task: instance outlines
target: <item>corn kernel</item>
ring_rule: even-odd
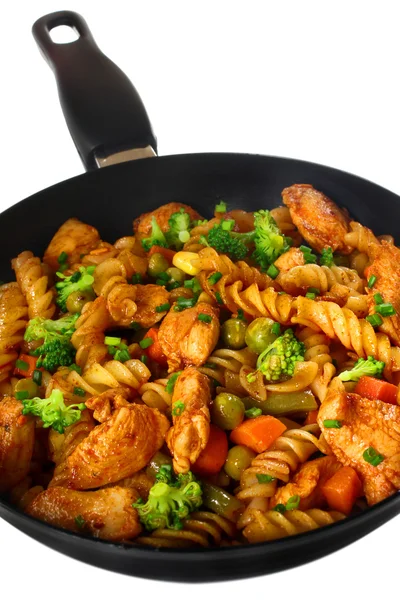
[[[173,258],[173,265],[178,268],[182,270],[186,274],[194,276],[198,274],[201,269],[193,265],[193,260],[198,261],[199,259],[197,253],[181,251],[176,253]]]
[[[210,295],[203,291],[199,296],[198,301],[198,303],[202,303],[200,302],[206,303],[211,305],[215,305],[216,303],[212,297]]]

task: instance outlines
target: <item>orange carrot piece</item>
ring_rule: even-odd
[[[30,355],[25,354],[21,354],[18,358],[18,360],[23,362],[27,364],[27,368],[23,369],[16,366],[14,370],[14,375],[18,375],[26,378],[28,377],[32,377],[34,370],[36,370],[36,365],[38,358]],[[37,369],[40,370],[44,369]]]
[[[387,403],[397,405],[397,398],[398,390],[397,386],[375,378],[367,376],[362,376],[355,387],[354,392],[362,396],[362,397],[374,400],[380,400]]]
[[[163,366],[167,366],[167,358],[162,351],[158,338],[158,328],[153,327],[149,329],[143,339],[150,338],[153,340],[153,344],[144,350],[145,354],[152,360]]]
[[[244,445],[259,453],[268,449],[273,443],[287,428],[281,421],[276,418],[269,415],[263,415],[255,418],[246,420],[233,430],[230,435],[230,440],[236,444]]]
[[[322,486],[321,490],[327,501],[329,506],[332,510],[336,510],[348,515],[351,511],[355,501],[359,497],[363,494],[363,486],[356,472],[352,467],[345,466],[340,469],[329,479]]]
[[[309,411],[305,421],[304,424],[304,425],[308,425],[317,423],[317,418],[319,410],[320,409],[314,409],[316,410]]]
[[[228,442],[226,433],[215,425],[211,424],[210,427],[210,435],[206,446],[200,454],[197,460],[192,467],[194,473],[205,476],[219,473],[219,472],[225,463],[228,452]]]
[[[173,256],[177,253],[176,252],[170,249],[165,248],[160,246],[155,245],[150,248],[150,249],[148,253],[148,257],[151,257],[153,254],[158,253],[165,257],[172,265]]]

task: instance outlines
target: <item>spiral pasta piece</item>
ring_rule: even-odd
[[[139,390],[142,401],[151,408],[156,408],[162,411],[164,411],[170,407],[172,402],[172,395],[166,391],[166,386],[169,379],[158,379],[151,382],[148,381],[141,386]]]
[[[363,277],[366,267],[370,265],[370,260],[368,256],[365,252],[361,252],[356,250],[349,256],[350,263],[350,267],[354,270],[356,270],[360,277]]]
[[[202,244],[201,240],[202,236],[208,237],[207,236],[212,227],[213,227],[221,222],[221,218],[213,218],[206,222],[202,223],[191,229],[190,234],[190,239],[184,244],[183,251],[198,252],[204,248],[204,244]]]
[[[76,358],[76,362],[83,370],[83,372],[93,364],[100,362],[105,359],[108,353],[107,347],[104,343],[105,331],[111,324],[111,320],[107,308],[105,299],[101,296],[88,303],[84,306],[81,314],[75,324],[75,331],[72,336],[71,341],[77,351]]]
[[[280,274],[277,279],[283,290],[288,293],[294,295],[305,293],[310,288],[316,288],[322,294],[328,291],[336,284],[340,284],[358,292],[362,292],[365,284],[356,271],[350,268],[335,266],[330,267],[313,264],[306,264],[308,265],[293,267],[289,272]]]
[[[351,232],[347,233],[344,238],[345,244],[361,252],[367,254],[371,258],[373,254],[380,245],[380,241],[375,236],[371,230],[357,222],[351,221],[350,226]]]
[[[29,318],[42,317],[47,319],[51,319],[55,312],[56,308],[54,301],[54,294],[52,290],[48,290],[49,285],[48,278],[43,269],[40,259],[34,256],[32,252],[28,251],[24,251],[12,260],[12,268],[14,269],[17,281],[22,292],[25,296],[28,304],[29,312]]]
[[[26,300],[16,282],[5,284],[0,286],[0,382],[6,381],[14,367],[15,361],[18,355],[19,350],[23,341],[24,333],[28,318],[28,309]]]
[[[296,333],[296,337],[305,344],[306,351],[304,357],[305,361],[314,361],[318,366],[318,370],[316,378],[309,386],[314,394],[321,402],[325,399],[328,387],[330,382],[335,375],[336,369],[332,362],[332,358],[330,354],[330,346],[331,340],[324,334],[307,327]]]
[[[136,286],[127,283],[127,270],[123,262],[116,258],[109,258],[97,266],[94,272],[94,281],[93,288],[97,295],[103,297],[106,301],[107,309],[111,317],[116,325],[127,327],[133,322],[135,313],[137,312],[136,295]]]
[[[96,395],[108,389],[114,389],[124,387],[133,390],[137,390],[150,378],[151,374],[150,370],[139,360],[135,359],[131,359],[123,363],[116,360],[111,360],[102,364],[95,362],[85,369],[84,373],[80,375],[75,371],[71,371],[68,377],[68,381],[76,387],[80,387],[86,391],[89,395]]]
[[[337,511],[325,511],[318,509],[310,509],[306,511],[296,510],[289,510],[282,514],[280,512],[272,510],[264,512],[253,508],[249,517],[250,522],[245,526],[242,532],[245,538],[251,543],[270,541],[317,529],[336,522],[346,518],[344,514]]]

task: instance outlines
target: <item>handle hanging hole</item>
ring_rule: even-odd
[[[75,42],[80,36],[77,30],[73,26],[65,25],[60,25],[55,27],[50,30],[49,34],[53,43],[60,44],[67,44]]]

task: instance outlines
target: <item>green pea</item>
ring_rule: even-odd
[[[272,319],[264,317],[260,317],[251,322],[246,331],[245,340],[246,345],[255,353],[260,354],[277,338],[277,334],[273,333],[272,328],[275,323]]]
[[[232,430],[239,425],[243,421],[244,417],[245,408],[243,403],[239,397],[230,393],[221,393],[216,396],[211,407],[211,419],[213,423],[222,429],[227,430]]]
[[[169,456],[159,451],[158,451],[152,457],[146,470],[146,474],[151,477],[155,477],[159,470],[162,465],[172,465],[172,458]]]
[[[15,393],[20,392],[24,392],[28,394],[27,398],[31,399],[38,396],[38,387],[36,383],[30,378],[23,378],[18,381],[15,386]]]
[[[80,291],[72,292],[68,297],[66,302],[66,306],[69,313],[75,314],[81,312],[85,304],[95,299],[95,294],[90,290],[85,291]]]
[[[224,467],[225,472],[233,479],[239,481],[242,473],[242,472],[250,466],[252,461],[256,457],[256,453],[249,448],[242,445],[233,446],[230,450],[229,450]]]
[[[185,279],[185,273],[180,269],[175,267],[171,267],[166,270],[167,275],[169,275],[170,279],[169,278],[169,283],[176,283],[183,284],[183,283]]]
[[[246,344],[245,339],[247,326],[245,322],[240,319],[233,319],[229,319],[222,325],[221,332],[222,339],[224,343],[228,348],[237,350],[243,348]]]
[[[170,265],[166,258],[162,254],[158,253],[154,253],[149,259],[148,267],[147,269],[148,275],[156,279],[160,274],[164,272],[168,269]]]

